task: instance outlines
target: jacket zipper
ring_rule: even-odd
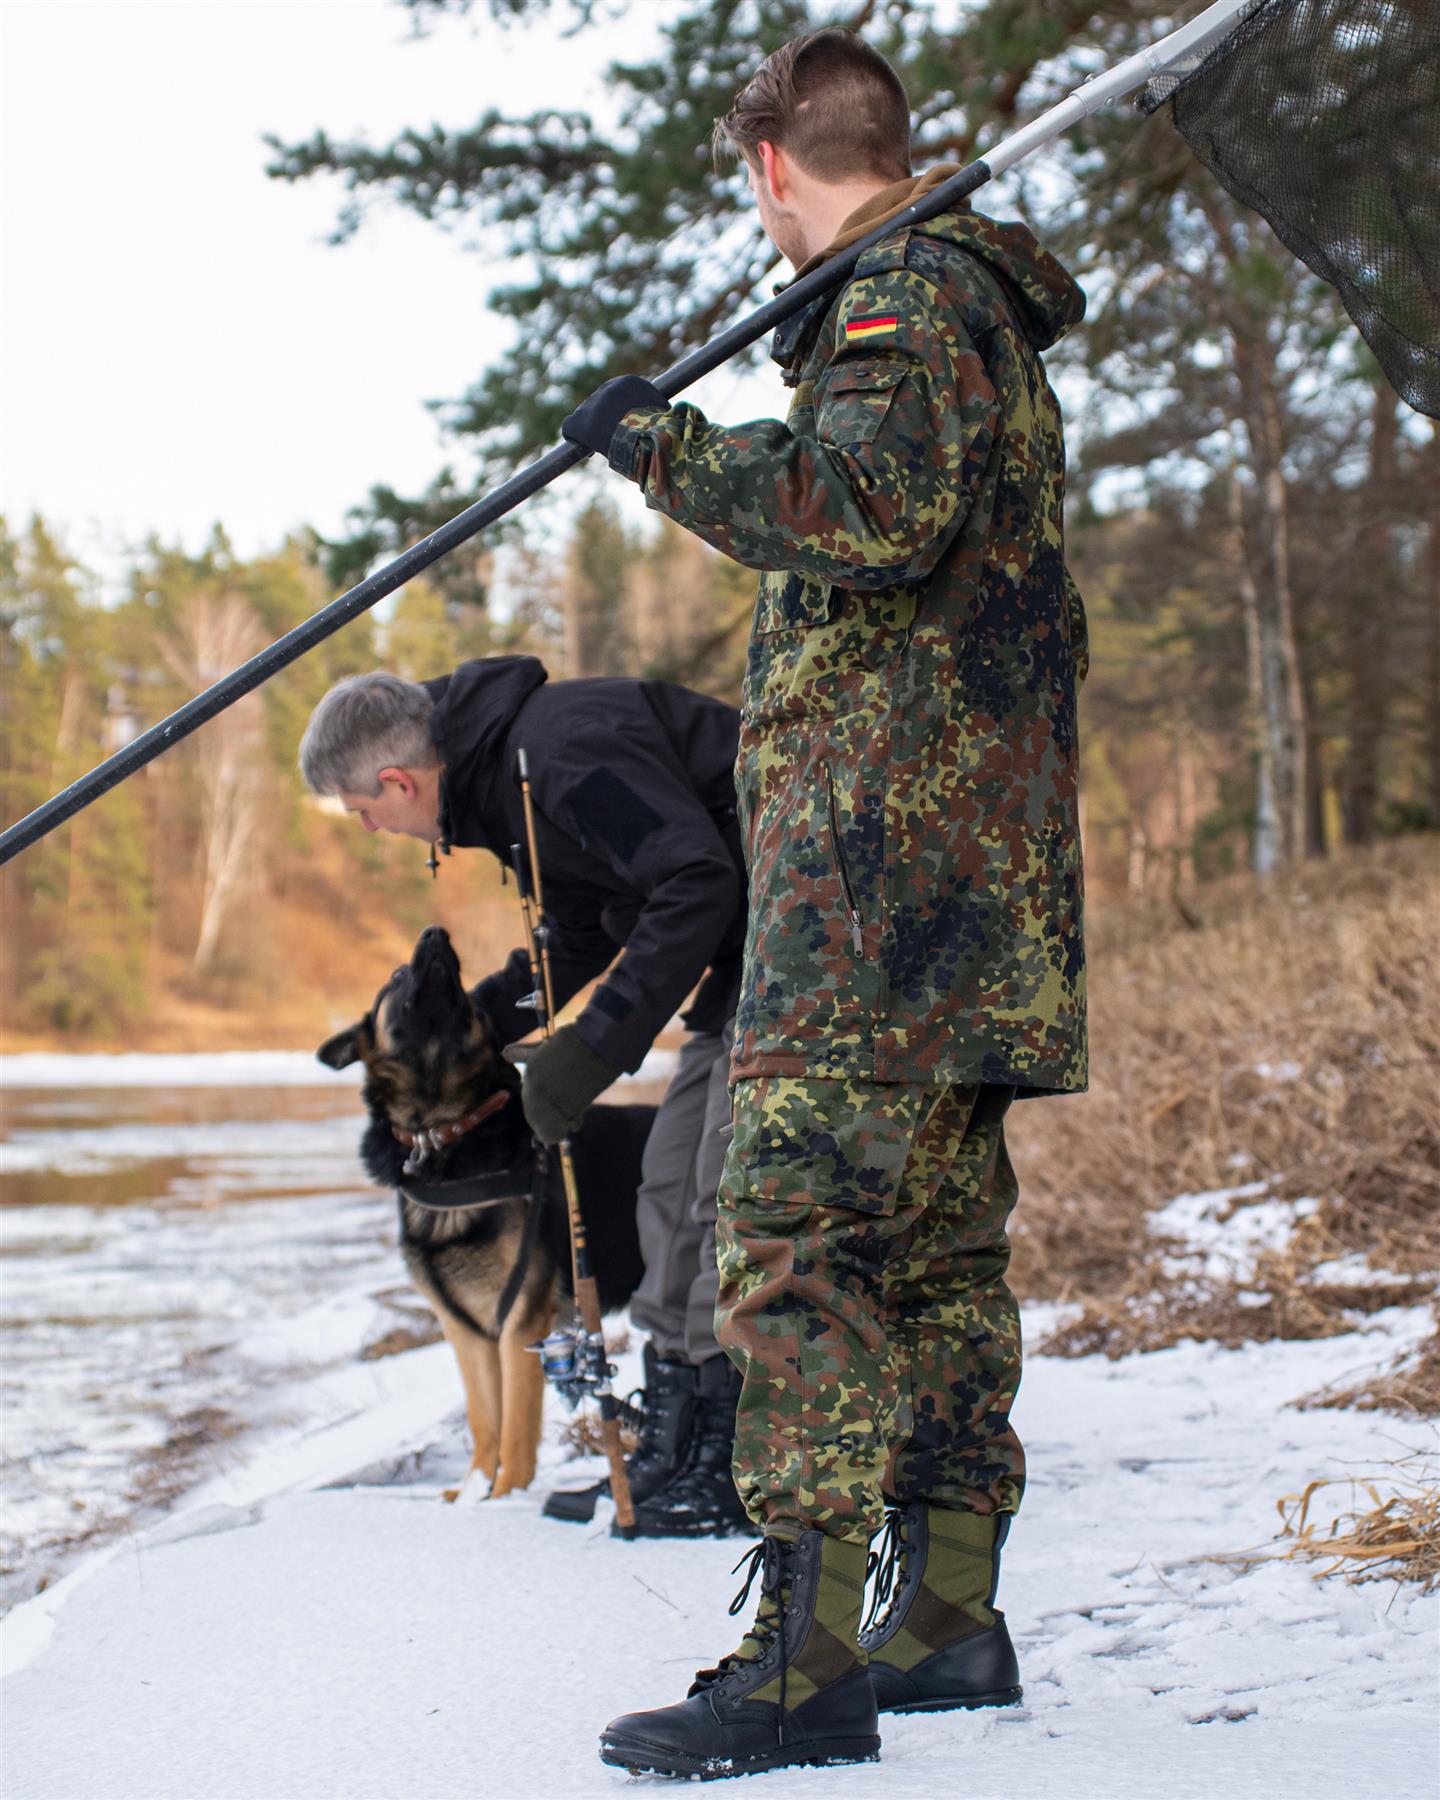
[[[834,861],[841,889],[844,906],[849,919],[854,948],[857,955],[864,955],[862,920],[855,900],[839,826],[838,808],[833,776],[828,764],[822,764],[827,796],[827,809]]]

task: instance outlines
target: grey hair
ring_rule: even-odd
[[[380,793],[379,771],[387,767],[429,769],[441,761],[429,729],[434,703],[427,688],[384,671],[347,677],[331,688],[314,710],[299,747],[299,764],[306,786],[317,795],[332,795],[343,792],[373,796]]]

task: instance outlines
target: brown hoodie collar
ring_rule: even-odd
[[[847,217],[833,241],[823,250],[809,258],[797,271],[793,279],[799,279],[873,230],[880,224],[898,215],[920,198],[960,172],[961,164],[940,164],[918,177],[912,176],[880,189]],[[956,207],[966,205],[965,201],[959,200]]]

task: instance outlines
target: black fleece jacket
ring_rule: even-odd
[[[735,708],[665,682],[614,678],[577,679],[551,685],[539,660],[524,656],[475,660],[426,685],[436,702],[431,729],[442,764],[440,824],[447,845],[490,849],[508,868],[525,837],[517,753],[527,754],[558,1007],[625,952],[576,1021],[581,1037],[617,1070],[636,1071],[655,1038],[708,968],[710,973],[685,1019],[692,1029],[718,1031],[735,1008],[746,917],[746,884],[732,782],[740,718]],[[535,1026],[535,1014],[515,1007],[532,987],[527,949],[516,949],[503,967],[472,990],[505,1043],[526,1036]]]

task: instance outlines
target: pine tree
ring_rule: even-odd
[[[146,795],[137,784],[124,784],[5,868],[5,989],[18,1017],[66,1031],[91,1032],[141,1015],[145,1009],[148,930],[152,907]],[[115,723],[114,619],[94,603],[93,581],[38,517],[19,540],[0,524],[0,666],[6,698],[0,730],[0,801],[8,818],[18,817],[79,777],[104,749],[116,747],[107,728]]]
[[[632,672],[634,656],[627,596],[633,553],[631,540],[612,502],[596,498],[579,513],[571,533],[563,585],[565,634],[564,671],[571,676],[616,675]]]
[[[490,110],[464,130],[409,129],[385,145],[335,140],[323,129],[299,144],[271,138],[270,175],[288,182],[335,175],[349,193],[334,234],[337,243],[361,228],[368,206],[382,199],[444,226],[476,227],[514,259],[515,275],[488,295],[490,310],[515,326],[506,355],[441,412],[451,430],[477,452],[477,490],[557,440],[560,421],[578,398],[613,373],[655,371],[759,299],[776,259],[759,228],[738,169],[713,166],[708,148],[712,126],[765,54],[816,23],[853,23],[896,62],[912,96],[917,122],[917,165],[968,155],[985,125],[1015,119],[1023,101],[1051,91],[1057,73],[1048,65],[1097,19],[1132,9],[1077,1],[1044,7],[1031,0],[987,0],[973,8],[900,0],[819,19],[798,0],[680,0],[649,60],[605,66],[606,117],[544,109],[512,118]],[[396,526],[434,517],[434,497],[403,503],[386,490],[367,515],[388,543],[400,540]],[[555,28],[555,10],[544,0],[494,0],[492,12],[518,27]],[[470,12],[469,0],[405,0],[419,22]],[[579,3],[570,23],[598,46],[608,12]]]
[[[1371,628],[1374,560],[1357,548],[1365,536],[1395,576],[1423,668],[1428,666],[1422,482],[1408,473],[1418,448],[1403,424],[1393,460],[1384,455],[1384,422],[1356,381],[1359,342],[1330,292],[1217,187],[1165,121],[1114,109],[1081,124],[1042,163],[1011,178],[1022,212],[1074,265],[1091,291],[1090,318],[1054,361],[1087,400],[1071,430],[1079,478],[1129,470],[1129,490],[1096,489],[1111,510],[1125,510],[1142,491],[1159,515],[1206,517],[1220,552],[1204,559],[1218,585],[1196,603],[1187,571],[1166,556],[1174,585],[1155,599],[1154,627],[1177,609],[1187,648],[1213,635],[1203,613],[1230,635],[1226,664],[1250,671],[1237,702],[1254,781],[1243,798],[1225,774],[1223,811],[1250,820],[1254,864],[1263,869],[1322,849],[1338,824],[1356,838],[1403,814],[1433,728],[1404,699],[1419,683]],[[649,58],[607,67],[605,113],[487,114],[467,130],[409,130],[385,146],[316,134],[304,143],[271,143],[277,179],[338,178],[349,192],[336,236],[358,230],[370,205],[397,204],[439,224],[464,224],[513,260],[514,276],[488,296],[492,310],[515,326],[515,345],[444,412],[476,461],[467,496],[554,441],[564,412],[600,379],[627,370],[653,372],[758,299],[773,264],[736,170],[712,167],[705,148],[711,124],[764,53],[800,30],[831,21],[854,26],[895,62],[913,99],[916,167],[966,158],[1094,71],[1156,38],[1174,19],[1132,1],[896,0],[818,17],[794,0],[680,0]],[[597,35],[609,15],[583,1],[489,0],[494,21]],[[368,515],[381,537],[438,523],[442,496],[397,504],[392,495]],[[673,670],[683,635],[659,630],[653,611],[654,571],[639,572],[640,638]],[[1389,485],[1401,506],[1385,528],[1355,516],[1355,497]],[[404,0],[419,24],[446,30],[471,0]],[[1369,474],[1350,453],[1356,440],[1378,453]],[[1355,523],[1326,562],[1336,517]],[[1335,646],[1355,639],[1359,653],[1339,670]],[[1004,210],[1004,196],[987,190],[976,203]]]

